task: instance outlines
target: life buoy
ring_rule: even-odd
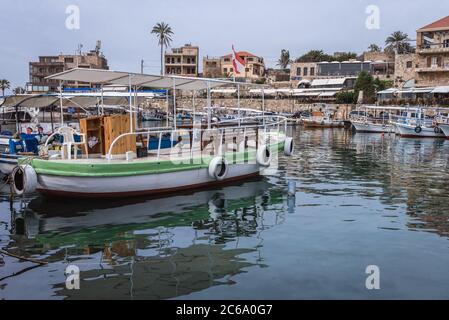
[[[419,134],[420,133],[422,132],[422,127],[421,126],[417,126],[415,129],[415,133]]]
[[[258,150],[256,159],[258,164],[263,167],[269,167],[271,163],[271,160],[272,156],[271,151],[268,146],[264,145],[262,145]]]
[[[33,167],[29,165],[19,166],[14,169],[11,175],[12,177],[12,187],[15,194],[18,195],[29,194],[35,192],[37,185],[37,175]]]
[[[228,174],[229,170],[229,165],[225,158],[221,157],[216,157],[214,158],[213,158],[209,165],[209,176],[214,179],[218,181],[221,181],[225,179]]]
[[[284,145],[284,154],[287,156],[292,156],[294,151],[294,146],[293,139],[291,137],[287,137],[285,140]]]

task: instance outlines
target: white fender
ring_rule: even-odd
[[[269,167],[271,163],[272,155],[271,150],[265,145],[261,145],[258,150],[257,153],[256,159],[258,164],[263,167]]]
[[[294,147],[293,138],[289,137],[288,136],[285,140],[284,145],[284,154],[287,156],[292,156],[294,152]]]
[[[33,167],[29,165],[22,165],[24,166],[19,166],[14,169],[12,173],[12,185],[14,193],[17,195],[29,194],[35,192],[37,185],[37,175]]]
[[[214,179],[218,181],[221,181],[225,179],[228,174],[229,170],[229,165],[225,158],[221,157],[216,157],[214,158],[213,158],[209,165],[209,176]]]

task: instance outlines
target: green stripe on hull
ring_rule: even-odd
[[[170,161],[163,161],[159,162],[153,159],[148,159],[148,161],[111,163],[98,163],[66,162],[54,160],[44,160],[36,158],[32,160],[32,165],[38,174],[57,176],[86,177],[119,177],[158,174],[194,170],[208,168],[208,164],[212,159],[210,156],[202,159],[198,158],[188,163],[175,164]],[[235,163],[235,159],[239,159],[240,163],[251,161],[255,161],[256,157],[256,151],[251,152],[226,154],[225,158],[232,164]],[[269,147],[274,152],[283,150],[284,142],[280,142]]]

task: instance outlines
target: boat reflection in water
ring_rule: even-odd
[[[62,270],[70,264],[78,266],[81,270],[81,291],[67,291],[62,280],[50,283],[58,297],[72,299],[132,299],[163,299],[179,297],[217,285],[233,285],[233,276],[243,273],[247,267],[264,266],[259,254],[262,230],[283,221],[277,217],[269,220],[261,214],[265,205],[283,202],[280,191],[273,190],[267,181],[258,179],[240,185],[230,186],[220,190],[208,191],[134,203],[112,202],[100,202],[93,206],[89,201],[57,202],[43,198],[36,198],[23,208],[13,211],[12,216],[14,234],[7,250],[18,255],[42,259],[48,262],[52,269]],[[238,241],[242,237],[255,237],[259,243],[241,248]]]

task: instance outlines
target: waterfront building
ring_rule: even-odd
[[[244,74],[236,74],[234,68],[232,60],[232,53],[221,57],[211,57],[207,56],[203,58],[203,76],[209,78],[233,78],[235,75],[235,78],[247,82],[255,82],[265,77],[266,72],[264,59],[246,51],[241,51],[236,53],[245,63],[245,70]]]
[[[395,63],[395,85],[399,87],[418,87],[423,88],[430,87],[445,86],[449,86],[449,16],[441,19],[427,25],[417,30],[417,34],[416,53],[410,54],[401,54],[396,56]]]
[[[45,79],[46,77],[68,70],[75,68],[100,69],[108,70],[109,69],[107,60],[101,51],[101,42],[98,41],[95,49],[88,52],[81,52],[81,50],[75,54],[62,54],[51,56],[39,56],[38,61],[30,62],[29,65],[29,81],[27,84],[27,92],[31,93],[50,92],[55,92],[58,90],[59,82],[54,80]],[[66,83],[65,86],[76,87],[91,87],[93,84],[72,81]]]
[[[174,48],[169,52],[165,52],[165,74],[170,75],[184,76],[191,77],[199,77],[199,46],[192,46],[191,44],[187,44],[182,47],[178,48]]]
[[[385,56],[377,56],[377,60],[370,60],[362,61],[352,60],[340,62],[338,61],[329,62],[325,61],[321,62],[296,62],[292,64],[290,75],[291,80],[300,84],[309,83],[315,79],[330,78],[353,77],[357,77],[360,72],[365,71],[377,78],[381,80],[388,80],[394,73],[394,60],[391,59]],[[376,58],[373,56],[369,56],[372,58]]]

